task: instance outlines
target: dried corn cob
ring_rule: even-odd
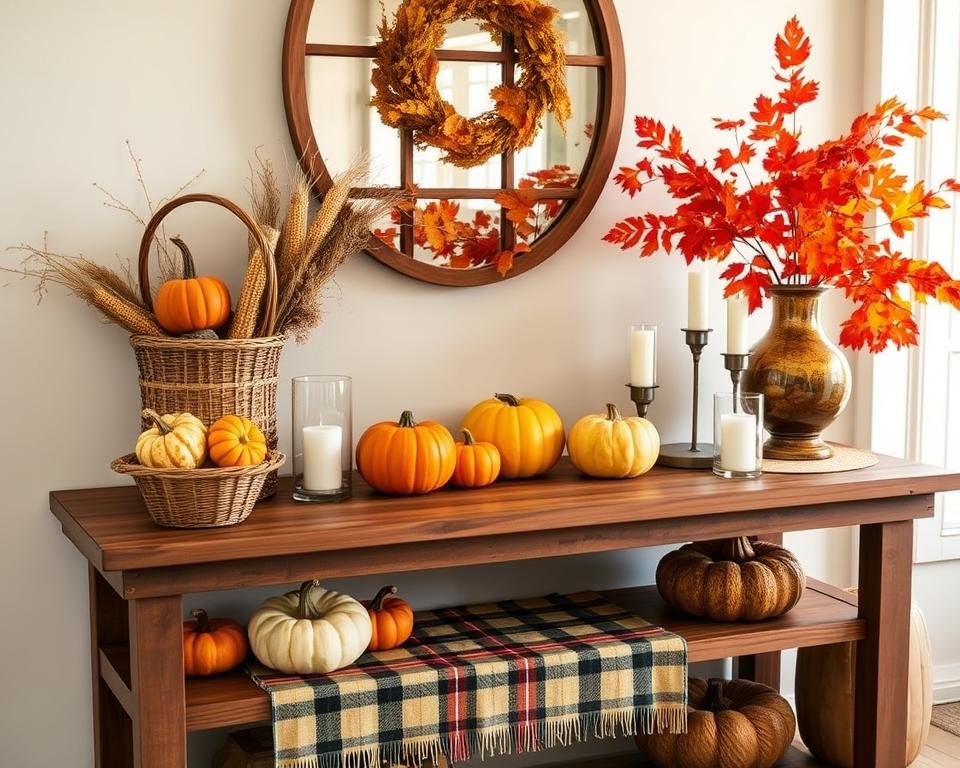
[[[260,317],[260,312],[266,280],[265,262],[259,248],[255,247],[249,258],[235,312],[227,338],[232,339],[253,338]],[[271,250],[275,250],[280,233],[272,227],[262,226],[263,233]]]
[[[280,238],[280,247],[277,253],[277,262],[278,274],[282,280],[296,271],[299,263],[309,257],[303,253],[308,220],[309,202],[309,189],[304,178],[300,175],[291,191],[285,219],[282,228]]]
[[[348,199],[350,189],[366,177],[368,170],[368,163],[361,159],[337,177],[327,192],[307,231],[305,248],[307,259],[311,257],[322,244],[332,229]]]
[[[100,287],[93,287],[87,298],[88,302],[101,311],[108,319],[134,334],[152,336],[164,336],[165,334],[150,315],[143,309],[135,304],[120,297],[108,289]]]

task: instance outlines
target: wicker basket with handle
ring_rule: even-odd
[[[140,243],[138,271],[141,296],[146,307],[152,309],[149,272],[149,253],[154,236],[163,219],[176,208],[194,202],[214,203],[230,211],[246,226],[264,257],[266,279],[256,337],[248,339],[200,339],[177,337],[133,336],[130,341],[137,359],[142,406],[162,414],[187,411],[209,424],[227,414],[245,416],[258,425],[265,435],[269,450],[277,449],[277,388],[280,358],[285,338],[273,334],[277,308],[277,278],[273,254],[262,232],[250,215],[231,200],[217,195],[194,193],[175,198],[160,207],[147,224]],[[266,476],[259,498],[265,498],[275,493],[277,485],[277,472],[275,468]]]

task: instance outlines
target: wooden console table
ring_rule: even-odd
[[[690,662],[739,656],[741,673],[777,685],[781,649],[856,640],[858,647],[855,743],[857,767],[900,768],[905,748],[908,632],[914,519],[933,515],[933,493],[960,488],[960,473],[885,458],[872,469],[824,475],[766,475],[754,481],[724,481],[709,473],[657,468],[637,480],[603,481],[582,479],[565,460],[545,477],[530,481],[507,481],[483,490],[447,490],[424,497],[388,498],[374,494],[358,480],[352,501],[323,507],[292,502],[289,480],[243,524],[226,529],[180,530],[158,528],[150,521],[134,486],[52,492],[49,503],[65,534],[89,561],[95,747],[97,768],[186,768],[185,739],[187,732],[264,721],[271,717],[268,696],[241,673],[184,681],[182,666],[182,594],[360,575],[606,551],[711,538],[860,525],[859,601],[835,587],[811,581],[799,605],[785,617],[767,622],[722,624],[683,617],[666,610],[652,586],[609,591],[610,599],[687,638]],[[794,752],[783,765],[807,764]]]

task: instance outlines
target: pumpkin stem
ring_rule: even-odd
[[[700,708],[706,710],[717,712],[729,709],[731,704],[730,700],[722,695],[723,693],[724,680],[717,678],[711,678],[708,682],[708,687]]]
[[[307,609],[307,602],[309,594],[314,588],[320,586],[319,580],[315,579],[303,582],[299,590],[297,613],[299,619],[306,619],[310,618]]]
[[[210,631],[209,618],[207,612],[203,609],[195,609],[191,611],[191,616],[196,620],[196,633],[206,633]]]
[[[409,410],[402,411],[402,413],[397,425],[401,427],[411,428],[416,426],[416,424],[413,413]]]
[[[617,406],[611,403],[606,403],[607,413],[607,420],[614,421],[621,420],[622,418],[621,414]]]
[[[496,393],[495,398],[508,405],[514,407],[519,407],[519,402],[518,398],[510,394],[506,394]]]
[[[165,422],[157,412],[152,409],[147,408],[142,410],[141,414],[143,418],[151,420],[159,431],[160,435],[164,435],[169,434],[173,429],[168,425]]]
[[[371,604],[371,610],[378,611],[382,609],[384,600],[389,596],[397,593],[397,587],[393,585],[389,585],[380,589],[374,598]]]
[[[755,552],[747,536],[720,540],[720,555],[722,560],[726,560],[738,563],[746,562],[755,559]]]
[[[183,279],[193,279],[196,277],[195,264],[191,253],[186,243],[179,237],[174,237],[170,240],[181,252],[183,264]]]
[[[464,445],[471,446],[475,444],[474,438],[470,430],[464,427],[461,431],[463,435],[464,441]]]

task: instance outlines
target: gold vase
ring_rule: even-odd
[[[821,434],[842,412],[849,399],[851,372],[845,356],[824,334],[820,321],[820,299],[827,288],[819,286],[775,286],[771,288],[773,317],[767,334],[753,347],[744,383],[744,390],[764,394],[764,426],[771,435],[764,446],[764,458],[792,460],[815,460],[832,457],[832,450],[823,440]]]

